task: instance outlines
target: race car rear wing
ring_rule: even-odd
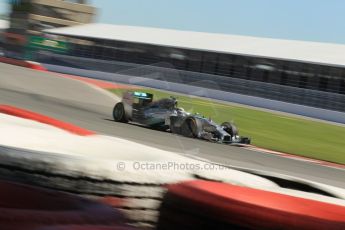
[[[141,92],[133,92],[133,96],[141,99],[148,100],[152,101],[153,99],[153,94],[149,93]]]
[[[128,91],[123,94],[123,96],[122,101],[127,104],[130,105],[131,105],[134,103],[136,103],[141,105],[145,105],[151,103],[153,100],[153,94],[144,92],[140,92],[136,91],[137,92],[128,92]],[[137,100],[137,101],[135,100],[136,98]]]

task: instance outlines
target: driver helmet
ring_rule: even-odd
[[[177,113],[181,114],[185,113],[185,111],[182,107],[180,108],[176,108]]]

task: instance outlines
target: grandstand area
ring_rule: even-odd
[[[181,82],[190,83],[191,79],[198,80],[211,79],[218,76],[222,77],[222,84],[216,77],[217,88],[226,91],[261,97],[339,111],[344,111],[345,91],[345,68],[344,45],[310,42],[295,41],[217,34],[140,27],[100,24],[88,24],[78,26],[49,29],[45,31],[56,39],[70,42],[68,57],[50,59],[50,62],[75,67],[110,72],[116,72],[142,65],[157,65],[166,69],[178,69]],[[82,63],[73,61],[73,56],[86,58]],[[42,58],[38,61],[47,60],[47,56],[37,55]],[[130,67],[126,63],[134,63]],[[163,65],[158,63],[169,63]]]

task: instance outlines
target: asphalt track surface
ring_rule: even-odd
[[[0,63],[0,104],[7,104],[20,107],[44,114],[104,134],[119,137],[162,149],[176,152],[186,155],[210,160],[218,163],[258,170],[268,171],[298,177],[339,187],[345,188],[345,170],[337,169],[314,164],[249,150],[242,148],[212,143],[194,139],[186,138],[168,133],[157,131],[131,124],[127,124],[117,123],[112,120],[112,108],[117,99],[110,95],[83,83],[75,80],[62,78],[55,74],[36,71],[15,66]]]

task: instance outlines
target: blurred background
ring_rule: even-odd
[[[42,39],[45,35],[42,31],[45,29],[62,27],[67,26],[72,26],[87,23],[91,23],[95,17],[96,11],[94,7],[87,5],[87,1],[79,0],[81,1],[45,0],[16,0],[8,2],[9,14],[3,15],[0,25],[2,36],[2,46],[6,45],[7,54],[19,58],[23,58],[27,55],[30,55],[28,50],[33,43],[41,43],[41,48],[45,47],[44,42],[50,41]],[[6,3],[1,4],[6,8]],[[53,45],[49,44],[52,50]],[[61,52],[64,48],[60,48]]]
[[[2,12],[0,24],[0,38],[1,54],[13,58],[37,61],[43,63],[112,73],[124,71],[143,65],[158,65],[162,71],[171,69],[178,70],[178,81],[191,84],[193,80],[211,79],[217,83],[214,87],[223,91],[232,92],[338,111],[345,111],[345,78],[344,61],[341,54],[342,46],[329,43],[322,43],[261,39],[257,40],[243,37],[228,37],[222,40],[222,34],[207,34],[203,35],[192,32],[174,30],[172,34],[177,42],[176,46],[163,37],[165,32],[154,28],[119,26],[108,24],[94,24],[102,12],[109,16],[105,21],[110,20],[109,9],[103,9],[110,5],[104,5],[102,11],[93,6],[91,1],[82,0],[78,1],[48,0],[14,0],[1,3]],[[202,38],[203,45],[195,46],[188,40],[192,36]],[[122,15],[133,16],[139,7],[134,6]],[[169,82],[177,81],[175,76],[166,75],[165,80]],[[237,48],[227,49],[232,44],[243,46],[242,50]],[[220,46],[216,47],[219,41],[225,41],[224,48]],[[161,11],[158,4],[156,10],[149,5],[153,11]],[[146,34],[151,34],[151,38],[145,41]],[[202,86],[211,89],[212,85],[207,84]],[[114,1],[114,14],[118,11]],[[148,21],[152,20],[148,14]],[[141,75],[146,73],[135,73]]]

